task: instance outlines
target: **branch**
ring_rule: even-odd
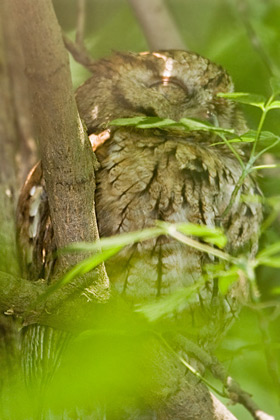
[[[204,367],[209,369],[215,377],[219,379],[223,384],[228,394],[228,397],[235,403],[239,403],[247,409],[255,420],[276,420],[272,416],[262,411],[253,400],[250,394],[242,389],[238,382],[228,375],[224,367],[217,359],[193,342],[180,334],[171,334],[171,339],[173,343],[181,349],[182,347],[186,353],[192,355],[202,363]]]
[[[107,295],[97,282],[93,285],[88,283],[88,288],[82,289],[72,288],[72,293],[69,292],[69,288],[60,288],[46,299],[42,300],[39,298],[46,293],[49,287],[44,280],[39,280],[34,282],[0,271],[0,312],[8,316],[23,319],[25,325],[37,323],[66,331],[75,332],[83,331],[93,327],[97,320],[107,320],[107,312],[111,317],[112,310],[118,313],[127,313],[122,309],[118,309],[120,305],[117,300],[112,301],[109,305],[103,305],[107,300]]]
[[[16,156],[18,148],[18,132],[15,123],[15,113],[14,102],[15,88],[11,79],[11,62],[12,62],[9,45],[11,41],[15,46],[16,44],[14,36],[15,28],[14,22],[10,21],[6,3],[0,2],[0,58],[1,62],[0,71],[0,148],[0,214],[0,245],[1,249],[0,254],[0,269],[15,275],[19,274],[19,267],[17,263],[17,255],[15,243],[15,205],[14,205],[18,190]],[[20,63],[22,58],[19,53],[18,60]]]
[[[12,17],[17,24],[18,34],[18,40],[23,40],[22,47],[25,60],[28,65],[26,73],[29,92],[31,92],[31,107],[35,132],[39,143],[50,208],[51,217],[54,229],[54,235],[57,248],[62,248],[68,244],[75,242],[84,241],[93,242],[98,236],[95,215],[94,203],[95,181],[94,177],[95,161],[89,142],[78,114],[73,92],[68,57],[64,47],[60,29],[55,16],[51,1],[37,2],[30,0],[16,0],[11,3]],[[57,268],[60,273],[86,256],[82,255],[73,259],[73,255],[64,255],[59,258]],[[98,269],[99,280],[105,288],[109,285],[103,264]]]
[[[128,0],[142,28],[150,49],[152,50],[181,49],[186,49],[186,46],[167,8],[164,3],[164,0]]]
[[[64,33],[63,38],[63,39],[65,46],[67,49],[71,54],[75,60],[89,70],[91,69],[91,67],[95,62],[86,50],[84,46],[83,47],[75,42],[71,41]]]
[[[275,418],[264,412],[263,412],[253,400],[251,395],[247,392],[242,389],[238,382],[237,382],[227,374],[225,369],[214,357],[212,360],[211,371],[213,375],[220,379],[228,392],[229,396],[233,402],[237,402],[244,406],[250,413],[255,420],[275,420]]]
[[[1,292],[0,297],[0,311],[8,316],[10,315],[14,316],[19,317],[23,316],[26,311],[30,308],[33,302],[36,302],[40,295],[45,291],[47,286],[42,282],[39,281],[34,283],[28,280],[17,277],[5,272],[0,271],[0,288]]]
[[[77,21],[76,40],[76,44],[82,46],[80,47],[84,47],[84,37],[85,17],[85,0],[77,0],[78,9],[77,12]]]
[[[85,15],[85,0],[77,0],[78,4],[77,17],[77,21],[76,38],[75,42],[71,41],[64,33],[63,39],[65,46],[75,60],[89,70],[94,63],[94,61],[88,52],[84,44],[84,37]]]
[[[5,153],[1,153],[1,169],[6,171],[7,167],[14,168],[17,177],[18,185],[22,184],[28,172],[35,162],[36,147],[32,132],[30,113],[30,108],[28,100],[28,88],[23,70],[24,66],[24,59],[21,47],[17,40],[17,31],[15,23],[10,18],[8,7],[6,3],[2,2],[1,6],[3,46],[3,50],[1,54],[3,62],[1,81],[3,85],[1,88],[1,98],[5,103],[1,109],[2,116],[6,113],[6,117],[1,121],[0,125],[3,130],[1,134],[1,151]],[[17,162],[12,163],[7,157],[5,151],[9,148],[14,148],[13,155],[13,161],[16,157]],[[18,191],[18,186],[14,191]],[[10,113],[12,109],[12,116]]]
[[[213,404],[215,419],[220,420],[238,420],[216,397],[212,394],[211,394],[213,402]]]

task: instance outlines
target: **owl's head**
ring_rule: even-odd
[[[109,122],[117,118],[123,118],[137,116],[157,116],[161,118],[169,118],[177,121],[183,118],[197,118],[225,128],[235,128],[237,132],[245,132],[245,122],[233,103],[223,98],[219,98],[216,94],[220,92],[233,92],[233,84],[228,74],[219,66],[195,53],[177,50],[163,51],[138,53],[115,53],[110,57],[96,62],[92,69],[93,76],[82,85],[76,92],[76,98],[81,117],[85,121],[89,134],[104,130]]]

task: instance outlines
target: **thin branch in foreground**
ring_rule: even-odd
[[[85,23],[86,9],[86,0],[77,0],[77,17],[76,38],[74,42],[63,33],[63,38],[64,44],[67,49],[75,60],[86,68],[90,70],[90,68],[94,63],[94,61],[87,50],[84,44]]]
[[[225,368],[217,359],[190,340],[181,335],[177,334],[171,338],[174,343],[185,350],[188,354],[192,354],[207,368],[211,371],[214,376],[222,382],[228,394],[228,397],[235,403],[239,403],[247,409],[255,420],[275,420],[275,418],[261,410],[253,400],[251,395],[249,393],[242,389],[238,382],[228,375]]]
[[[81,45],[77,44],[77,43],[70,40],[71,39],[64,34],[63,33],[63,38],[64,44],[66,48],[71,54],[75,61],[79,63],[89,70],[94,63],[95,62],[88,52],[84,46],[82,49]]]
[[[128,1],[134,12],[136,17],[139,22],[145,36],[150,49],[152,50],[169,49],[186,49],[186,46],[163,0],[128,0]]]
[[[52,222],[54,229],[54,239],[57,249],[74,242],[81,241],[94,241],[99,237],[95,218],[94,201],[95,182],[94,177],[95,161],[78,113],[73,91],[68,58],[61,37],[61,32],[57,22],[51,0],[44,1],[40,7],[30,0],[14,0],[11,4],[12,18],[17,22],[18,38],[21,41],[25,60],[28,64],[28,71],[26,77],[30,94],[30,101],[34,124],[34,131],[38,140],[44,173]],[[63,255],[57,260],[56,269],[57,276],[73,264],[73,255]],[[107,290],[107,276],[103,264],[98,269],[100,284],[105,280]],[[21,5],[26,13],[20,15]]]
[[[140,2],[137,0],[128,0],[143,30],[149,46],[151,50],[168,49],[186,49],[186,46],[170,14],[165,5],[163,0],[143,0]],[[76,42],[71,41],[64,33],[63,38],[65,46],[75,60],[86,68],[91,72],[91,67],[95,62],[90,55],[84,45],[85,4],[85,0],[78,0],[78,12],[77,21]]]
[[[76,44],[82,47],[84,47],[84,39],[85,21],[85,11],[86,7],[85,6],[86,0],[77,0],[77,20],[76,39]]]

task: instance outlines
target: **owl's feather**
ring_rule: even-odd
[[[256,252],[258,231],[261,218],[261,205],[255,200],[241,200],[241,196],[252,196],[259,192],[255,180],[248,176],[239,192],[227,217],[223,219],[222,215],[230,202],[231,196],[242,170],[240,164],[226,145],[213,145],[216,141],[215,136],[205,132],[177,133],[150,129],[140,130],[129,127],[110,127],[105,142],[98,147],[96,151],[100,166],[96,173],[96,214],[101,237],[142,229],[153,225],[156,219],[171,222],[187,222],[224,227],[228,238],[227,251],[235,253],[245,246],[252,255]],[[116,53],[110,57],[96,62],[92,68],[93,76],[77,90],[76,97],[80,115],[85,122],[89,133],[97,135],[108,129],[110,121],[119,118],[150,115],[177,120],[185,117],[212,120],[221,127],[234,129],[238,134],[246,130],[244,119],[234,103],[217,96],[217,92],[232,92],[233,84],[227,73],[219,66],[196,54],[183,51],[159,51],[151,53]],[[111,281],[119,292],[135,301],[166,295],[179,288],[195,283],[202,273],[203,264],[210,261],[207,255],[163,237],[125,249],[119,256],[106,263]],[[37,165],[27,180],[20,198],[18,214],[19,239],[31,278],[50,275],[53,262],[51,256],[55,246],[41,165]],[[199,302],[211,303],[214,286],[208,284],[197,298]],[[240,155],[245,154],[240,147]]]
[[[179,133],[151,129],[141,130],[130,127],[110,127],[110,122],[117,118],[141,116],[154,116],[178,121],[182,118],[195,118],[211,122],[225,128],[233,128],[238,135],[247,130],[243,116],[234,103],[216,95],[220,92],[233,92],[232,80],[223,69],[197,54],[184,51],[159,51],[150,53],[115,53],[110,57],[96,62],[92,67],[93,76],[76,91],[76,98],[79,112],[87,127],[88,135],[95,135],[96,154],[100,164],[96,174],[96,216],[101,237],[142,229],[154,225],[156,219],[171,222],[188,222],[223,227],[228,239],[227,252],[237,253],[246,247],[248,255],[255,255],[257,248],[257,241],[262,209],[258,200],[245,199],[259,193],[256,181],[252,177],[247,176],[227,216],[223,219],[223,214],[229,203],[242,171],[240,164],[226,145],[217,144],[215,136],[205,132]],[[121,254],[106,263],[112,286],[127,299],[133,302],[139,302],[169,294],[178,289],[196,283],[200,277],[205,263],[210,261],[209,256],[166,237],[162,237],[126,248]],[[30,174],[21,194],[18,209],[18,225],[19,239],[24,261],[31,279],[51,276],[53,262],[52,255],[55,245],[42,169],[39,164]],[[233,287],[227,296],[219,295],[216,283],[210,278],[200,290],[189,308],[193,322],[195,312],[199,329],[213,325],[217,333],[229,324],[238,311],[238,287]],[[246,154],[239,145],[238,151],[245,160]],[[188,332],[189,324],[182,327]],[[105,142],[99,145],[101,137]]]

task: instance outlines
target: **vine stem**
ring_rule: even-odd
[[[221,217],[224,218],[228,215],[232,207],[238,193],[245,179],[249,172],[249,163],[248,163],[242,173],[235,187],[231,196],[230,201],[228,205],[224,211]],[[251,165],[250,166],[251,168]]]
[[[222,397],[227,398],[229,397],[228,394],[219,390],[214,386],[206,379],[182,357],[178,354],[163,337],[162,335],[154,331],[153,332],[162,343],[179,361],[202,382],[215,392]]]
[[[257,133],[255,141],[253,144],[252,150],[251,153],[249,161],[255,157],[256,148],[260,138],[263,127],[267,114],[271,108],[270,107],[271,103],[273,102],[275,98],[275,94],[273,92],[272,94],[267,101],[262,109],[263,110],[260,121],[258,125]]]
[[[225,218],[229,213],[232,207],[238,193],[245,179],[250,172],[254,169],[262,169],[257,167],[254,168],[253,166],[258,157],[267,149],[272,148],[269,146],[268,148],[256,155],[256,147],[259,142],[264,123],[268,112],[271,109],[270,106],[273,101],[275,97],[274,92],[269,98],[265,104],[261,109],[263,111],[258,125],[256,138],[253,144],[252,148],[248,162],[245,167],[242,161],[242,172],[240,177],[234,189],[229,203],[222,215],[222,218]],[[228,141],[224,141],[237,158],[240,163],[241,159],[237,152],[232,148]]]
[[[232,152],[237,159],[241,166],[243,170],[245,170],[245,166],[243,161],[239,154],[238,153],[228,140],[226,138],[223,134],[219,134],[223,141],[228,147]]]
[[[266,165],[262,165],[254,166],[253,165],[252,170],[267,169],[271,169],[280,167],[280,164],[268,164]]]
[[[205,252],[209,254],[211,254],[223,260],[225,260],[232,263],[236,264],[240,263],[238,259],[233,257],[229,254],[223,251],[217,249],[205,244],[199,242],[183,234],[176,229],[176,226],[171,225],[166,228],[167,229],[166,233],[175,239],[187,245],[200,251]]]
[[[267,152],[274,147],[280,142],[280,138],[278,138],[274,143],[268,146],[260,152],[255,156],[255,161],[262,155]]]

